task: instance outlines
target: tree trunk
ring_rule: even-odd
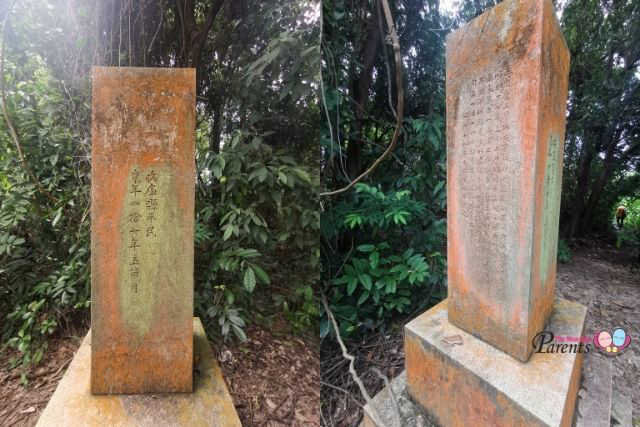
[[[371,15],[366,23],[367,32],[366,37],[359,56],[359,62],[363,65],[360,74],[352,80],[352,97],[355,101],[355,119],[354,128],[351,134],[347,148],[347,172],[350,178],[355,178],[363,171],[362,158],[362,147],[365,142],[362,136],[362,130],[363,124],[366,114],[366,106],[369,96],[369,90],[372,80],[372,73],[376,58],[380,41],[380,32],[377,25],[377,8],[374,7]]]
[[[594,184],[588,199],[583,217],[578,229],[581,234],[588,230],[592,224],[593,220],[593,213],[597,206],[603,190],[611,175],[615,161],[614,154],[618,139],[617,136],[611,136],[607,149],[604,161],[604,167],[602,172]]]
[[[595,152],[595,147],[587,143],[586,142],[582,149],[579,175],[572,210],[568,234],[569,239],[578,235],[580,222],[584,211],[585,203],[585,199],[584,195],[588,193],[588,187],[591,169],[591,165]]]
[[[209,151],[218,154],[220,151],[220,141],[222,128],[222,124],[223,116],[222,118],[223,103],[218,99],[214,107],[213,116],[214,121],[210,137],[210,142]]]

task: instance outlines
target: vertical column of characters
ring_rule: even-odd
[[[145,237],[156,238],[156,231],[155,227],[156,223],[158,206],[158,173],[154,170],[152,168],[146,176],[146,188],[144,192],[146,212],[146,226]]]
[[[138,281],[140,273],[140,266],[138,250],[140,247],[140,242],[139,238],[141,230],[138,228],[141,222],[142,216],[139,211],[140,202],[139,195],[142,191],[140,188],[140,171],[134,167],[132,173],[130,193],[132,197],[130,204],[132,208],[129,218],[128,224],[129,238],[129,273],[134,293],[138,293]]]

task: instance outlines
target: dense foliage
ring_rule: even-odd
[[[375,172],[350,191],[323,200],[322,223],[323,289],[344,333],[353,333],[386,324],[390,318],[431,304],[446,294],[445,255],[445,202],[444,67],[445,35],[497,3],[493,0],[468,0],[450,5],[455,10],[443,10],[439,1],[389,0],[401,46],[404,87],[406,103],[401,137],[395,150]],[[561,211],[561,233],[569,238],[596,232],[613,232],[612,210],[622,198],[635,196],[640,185],[640,61],[640,0],[571,0],[554,2],[571,55],[571,63]],[[395,64],[379,1],[328,0],[324,2],[322,56],[325,119],[326,123],[321,139],[323,151],[321,174],[323,186],[331,190],[342,187],[359,175],[383,152],[393,133],[395,117]],[[567,240],[560,240],[560,259],[566,262],[571,258]],[[631,222],[618,240],[633,243]],[[326,317],[321,326],[322,333],[330,332]]]
[[[344,334],[351,334],[382,326],[391,319],[429,305],[446,295],[445,255],[445,231],[446,173],[444,127],[444,40],[451,19],[441,16],[436,3],[409,0],[390,2],[401,47],[406,105],[399,146],[380,168],[350,191],[323,201],[322,221],[323,281],[324,292]],[[391,47],[387,45],[387,30],[378,2],[356,2],[335,0],[324,2],[324,37],[322,42],[324,98],[328,123],[322,136],[323,160],[321,172],[323,185],[330,190],[344,186],[365,170],[385,149],[394,131],[396,94],[395,79],[396,70]],[[321,334],[330,332],[326,317],[321,324]]]
[[[4,34],[4,76],[7,113],[17,135],[13,139],[4,116],[0,122],[0,343],[17,347],[26,365],[40,360],[48,335],[87,318],[90,301],[90,109],[91,65],[196,67],[197,79],[195,279],[196,311],[213,335],[243,337],[247,320],[283,311],[297,328],[313,329],[318,314],[312,290],[318,279],[318,209],[317,139],[319,110],[315,92],[319,60],[317,10],[312,2],[266,1],[252,4],[222,0],[104,1],[33,0],[14,2],[12,9],[2,8],[0,18],[7,25]]]
[[[616,206],[611,214],[612,219],[615,215],[615,211],[619,205],[625,206],[626,216],[624,219],[622,228],[617,231],[616,245],[620,248],[636,252],[631,254],[632,258],[634,255],[640,265],[640,187],[635,195],[622,198]]]
[[[570,80],[561,219],[566,235],[575,236],[610,228],[612,207],[622,197],[633,195],[640,186],[640,176],[637,172],[640,164],[640,2],[636,0],[615,1],[601,0],[571,0],[563,7],[562,20],[563,31],[571,54]]]

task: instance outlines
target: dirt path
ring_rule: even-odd
[[[252,326],[247,331],[248,342],[216,346],[212,343],[243,426],[277,427],[282,426],[320,426],[319,384],[319,364],[317,345],[312,338],[305,339],[293,334],[276,335],[272,330],[287,330],[276,325],[271,328]],[[0,354],[0,426],[34,426],[70,362],[81,341],[79,337],[66,337],[51,341],[43,361],[33,374],[27,387],[22,387],[17,369],[11,370],[8,363],[14,353]],[[86,331],[79,331],[77,335],[84,336]]]
[[[598,331],[622,327],[633,337],[630,347],[618,356],[613,357],[614,375],[613,384],[615,390],[632,397],[634,419],[640,426],[640,343],[640,266],[633,265],[634,257],[607,244],[599,242],[580,242],[574,249],[572,261],[558,266],[556,295],[587,305],[588,311],[584,334],[593,336]],[[357,426],[361,419],[364,401],[347,370],[347,365],[336,347],[325,341],[322,347],[321,362],[323,421],[325,426]],[[357,342],[349,342],[349,350],[356,358],[356,369],[371,395],[375,395],[384,385],[372,368],[377,368],[391,379],[403,369],[404,360],[401,324],[407,321],[401,321],[385,334],[376,333]],[[586,357],[607,357],[593,350]]]
[[[612,358],[614,370],[613,387],[623,394],[632,398],[634,419],[640,417],[640,267],[631,265],[627,258],[618,257],[618,252],[613,246],[601,243],[595,245],[590,243],[575,250],[571,262],[559,266],[557,280],[557,294],[563,297],[586,305],[588,309],[584,335],[592,335],[603,330],[611,331],[616,327],[621,327],[630,335],[632,340],[629,348],[622,353]],[[598,351],[592,351],[584,357],[607,357]]]

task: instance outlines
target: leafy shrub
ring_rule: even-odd
[[[567,243],[564,239],[559,239],[558,241],[557,258],[560,263],[568,263],[570,262],[572,257],[572,253],[570,248]]]
[[[621,248],[625,247],[629,250],[635,252],[636,259],[640,262],[640,198],[632,197],[625,197],[620,202],[615,204],[614,209],[623,204],[626,208],[627,215],[624,221],[624,227],[616,232],[616,244],[617,248]]]
[[[21,162],[15,143],[10,137],[5,120],[0,120],[0,234],[0,319],[2,342],[16,348],[22,356],[16,362],[26,367],[39,362],[46,347],[46,339],[61,326],[88,313],[90,293],[89,270],[89,225],[88,212],[89,196],[86,134],[81,129],[69,126],[69,104],[86,102],[82,96],[69,94],[65,96],[49,74],[43,61],[38,56],[30,56],[18,67],[11,62],[7,62],[7,108],[18,133],[19,141],[26,163]],[[75,114],[76,119],[86,118],[88,111],[80,109]]]
[[[384,243],[359,245],[356,249],[360,256],[353,256],[345,266],[343,274],[332,282],[336,285],[342,285],[335,288],[332,295],[333,309],[342,320],[341,327],[347,335],[353,331],[364,318],[364,326],[370,329],[397,313],[406,313],[412,305],[412,296],[417,288],[428,286],[431,267],[424,256],[416,253],[410,248],[398,255],[391,255],[389,243]],[[325,324],[322,332],[326,334],[328,324]],[[438,257],[439,253],[434,253],[430,257]]]
[[[406,314],[420,304],[428,304],[431,297],[442,297],[444,290],[445,257],[438,251],[428,245],[422,237],[406,239],[406,233],[417,228],[426,217],[433,219],[425,204],[412,197],[411,191],[407,190],[384,192],[379,188],[358,182],[352,200],[341,202],[331,211],[333,215],[323,219],[324,233],[337,232],[353,232],[353,236],[363,243],[350,250],[328,288],[330,307],[340,322],[341,333],[347,335],[358,332],[359,328],[372,329],[380,326],[398,314]],[[445,223],[441,220],[429,221],[428,229],[432,236],[443,235]],[[329,331],[329,324],[325,315],[321,323],[321,335],[325,336]],[[431,250],[419,252],[412,247],[412,240],[416,245]],[[415,298],[421,294],[424,298]]]
[[[266,294],[277,294],[276,302],[290,315],[298,313],[302,326],[310,326],[317,314],[313,301],[312,286],[318,279],[316,272],[318,264],[317,232],[319,228],[319,214],[315,203],[318,181],[307,168],[300,166],[296,160],[282,152],[275,152],[260,136],[237,132],[218,154],[207,153],[199,163],[201,175],[211,193],[198,198],[196,232],[197,312],[210,319],[210,324],[217,322],[224,337],[232,330],[239,338],[244,338],[242,313],[250,304],[251,295],[262,286]],[[278,257],[285,254],[287,271],[298,272],[285,296],[271,288],[271,273],[279,268]]]

